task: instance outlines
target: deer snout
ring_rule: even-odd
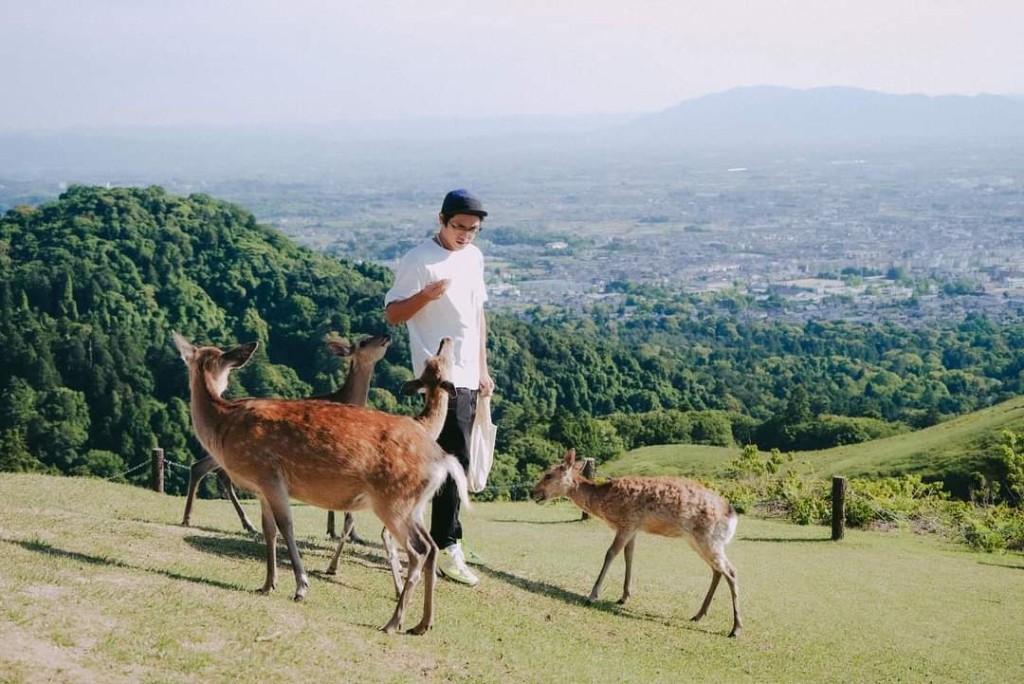
[[[540,504],[545,502],[547,498],[546,492],[542,489],[538,488],[531,489],[531,497],[536,503]]]

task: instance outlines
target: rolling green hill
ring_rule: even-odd
[[[942,480],[949,490],[959,495],[965,494],[973,473],[980,472],[989,478],[1000,475],[1002,467],[994,448],[1002,431],[1024,432],[1024,396],[1016,398],[927,428],[882,439],[824,450],[794,453],[793,465],[798,471],[823,477],[837,475],[874,477],[917,473],[927,481]],[[671,474],[709,478],[720,476],[728,463],[738,455],[740,449],[689,445],[663,445],[633,450],[601,466],[601,473],[606,476]]]
[[[469,542],[487,559],[474,589],[439,580],[435,596],[435,627],[426,636],[386,635],[378,630],[394,609],[393,589],[381,546],[347,545],[337,577],[322,574],[334,546],[324,535],[322,510],[294,505],[296,534],[311,583],[305,602],[292,602],[293,577],[280,551],[280,586],[267,597],[253,592],[263,581],[265,550],[261,541],[243,534],[228,501],[199,501],[196,528],[179,526],[183,498],[93,479],[0,472],[0,683],[58,682],[151,683],[162,682],[555,682],[945,682],[1004,683],[1021,679],[1020,636],[1024,631],[1024,565],[1020,554],[978,554],[906,530],[883,534],[850,530],[842,543],[827,542],[827,529],[743,517],[727,553],[738,570],[745,628],[737,640],[725,637],[732,622],[727,591],[721,586],[703,622],[690,623],[711,580],[707,566],[682,541],[641,534],[636,545],[632,598],[622,607],[614,605],[624,577],[621,558],[612,565],[600,602],[584,602],[613,534],[597,520],[583,521],[572,504],[480,503],[463,517]],[[408,625],[421,616],[422,588],[410,600]],[[377,522],[358,512],[360,529],[370,530]]]

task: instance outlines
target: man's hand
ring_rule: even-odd
[[[436,300],[443,296],[450,284],[450,279],[444,279],[428,283],[421,291],[424,296],[430,300]]]
[[[492,395],[495,387],[493,380],[486,369],[481,374],[479,389],[479,395],[484,397]]]

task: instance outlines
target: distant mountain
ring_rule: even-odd
[[[642,116],[620,128],[613,138],[654,144],[846,141],[888,141],[898,139],[979,139],[1024,138],[1024,99],[994,95],[960,96],[895,95],[847,87],[829,87],[801,90],[779,87],[760,86],[734,89],[686,101],[660,112]]]

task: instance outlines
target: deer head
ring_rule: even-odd
[[[426,361],[423,372],[419,378],[405,382],[400,390],[403,395],[411,395],[432,387],[440,387],[453,396],[456,394],[456,389],[451,380],[454,361],[454,345],[450,337],[444,337],[440,342],[437,354]]]
[[[350,344],[347,339],[327,341],[327,346],[332,353],[339,357],[353,357],[354,361],[358,360],[366,363],[375,364],[383,358],[391,342],[390,335],[377,336],[364,338],[354,345]]]
[[[538,503],[559,498],[566,495],[576,485],[583,462],[576,463],[576,453],[574,448],[569,448],[566,453],[563,461],[550,467],[531,491],[531,497]]]
[[[227,389],[230,371],[244,366],[250,359],[257,346],[255,342],[243,344],[227,351],[222,350],[214,346],[196,347],[176,331],[171,334],[176,347],[189,370],[190,382],[205,376],[212,391],[219,397]]]

